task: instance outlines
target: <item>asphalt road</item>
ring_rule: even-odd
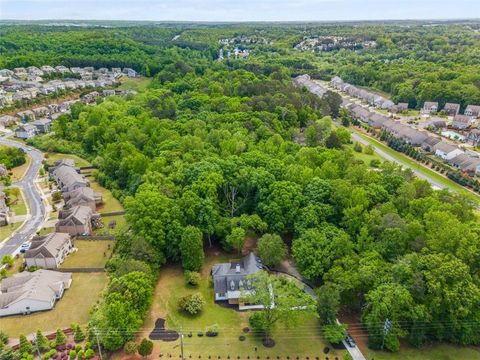
[[[44,202],[42,200],[41,194],[34,182],[42,165],[43,153],[35,149],[21,143],[9,140],[0,136],[0,144],[23,149],[32,160],[29,169],[23,178],[19,181],[12,184],[21,189],[25,196],[30,214],[30,218],[17,231],[9,240],[0,244],[0,259],[5,255],[9,254],[11,255],[17,252],[22,243],[29,240],[36,232],[44,220],[46,211]]]

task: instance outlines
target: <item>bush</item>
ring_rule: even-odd
[[[72,360],[76,358],[77,354],[76,354],[75,350],[70,350],[69,355],[70,359],[72,359]]]
[[[128,355],[132,355],[136,353],[137,349],[137,344],[133,341],[128,341],[124,346],[124,352]]]
[[[380,167],[381,163],[380,160],[376,159],[372,159],[370,162],[370,166],[374,168],[376,168]]]
[[[218,336],[219,330],[218,331],[218,326],[219,325],[215,324],[208,327],[207,328],[205,333],[207,337],[213,337]]]
[[[151,354],[153,350],[153,342],[145,338],[143,338],[137,349],[140,356],[145,357]]]
[[[347,334],[346,327],[345,325],[331,324],[333,325],[326,325],[322,327],[323,334],[325,339],[331,343],[334,344],[339,344],[343,341],[342,340],[346,338]]]
[[[364,149],[365,154],[369,155],[373,155],[374,153],[374,147],[372,145],[368,145],[365,149],[365,151]]]
[[[90,359],[94,357],[95,357],[95,352],[91,349],[87,349],[84,354],[85,359]]]
[[[67,340],[67,339],[64,332],[60,329],[57,329],[56,334],[55,340],[55,344],[56,346],[65,345]]]
[[[179,302],[179,308],[184,311],[191,315],[196,315],[202,311],[205,303],[205,301],[200,293],[196,293],[194,294],[188,295],[181,298]]]
[[[194,286],[198,286],[200,282],[201,277],[199,273],[194,271],[190,271],[186,270],[184,274],[186,284],[189,285]]]
[[[199,337],[203,337],[204,333],[203,335],[203,332],[198,332],[197,335]]]
[[[358,142],[355,142],[354,146],[353,147],[354,151],[360,153],[362,153],[363,147],[362,149],[362,145]]]
[[[77,358],[80,360],[84,359],[85,357],[85,352],[82,350],[81,350],[77,352]]]
[[[348,353],[346,353],[345,355],[344,353],[343,360],[353,360],[352,356]]]

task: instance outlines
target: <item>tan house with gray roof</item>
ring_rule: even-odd
[[[92,232],[92,217],[98,217],[98,214],[94,214],[91,208],[87,206],[77,206],[73,208],[66,210],[61,210],[59,213],[59,221],[57,222],[55,227],[57,232],[67,233],[73,236],[80,235],[90,235]]]
[[[94,192],[92,188],[88,187],[82,187],[72,191],[64,193],[63,197],[65,201],[65,209],[76,207],[74,206],[88,206],[93,211],[95,211],[97,205],[102,203],[102,197],[101,193]]]
[[[65,290],[70,287],[72,280],[72,274],[46,270],[38,270],[34,272],[27,271],[16,274],[3,280],[0,284],[0,317],[4,316],[22,314],[29,314],[33,312],[43,311],[52,309],[57,301],[63,296]]]
[[[30,248],[25,253],[24,258],[28,267],[38,267],[46,269],[54,269],[59,267],[64,261],[67,256],[73,251],[74,247],[71,237],[68,233],[51,233],[45,236],[38,236],[33,238]]]

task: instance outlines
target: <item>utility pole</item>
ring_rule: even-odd
[[[98,350],[99,352],[100,359],[103,360],[101,349],[100,343],[99,340],[98,332],[95,326],[94,329],[94,333],[96,337]]]
[[[184,341],[184,336],[182,332],[180,336],[181,344],[181,360],[182,360],[186,359],[184,357],[184,344],[183,339]]]
[[[35,333],[34,338],[35,339],[33,339],[35,343],[36,348],[38,355],[39,359],[41,359],[41,355],[38,344],[38,339]]]
[[[391,329],[392,325],[391,321],[387,318],[386,319],[383,326],[383,336],[381,350],[385,349],[384,348],[384,346],[385,338],[388,333]]]

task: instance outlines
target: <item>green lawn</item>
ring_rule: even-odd
[[[112,253],[114,245],[113,241],[80,240],[76,240],[74,245],[78,250],[72,254],[68,255],[61,267],[64,268],[103,268],[110,257]]]
[[[53,165],[55,161],[60,160],[65,158],[74,160],[77,167],[81,167],[90,166],[92,165],[86,160],[77,156],[72,154],[52,153],[45,153],[45,158],[48,165]]]
[[[364,161],[365,164],[369,166],[372,159],[373,160],[379,160],[377,161],[383,162],[384,159],[378,155],[376,151],[371,155],[365,153],[366,146],[362,145],[362,152],[360,153],[353,150],[354,144],[348,144],[347,147],[351,149],[353,154],[355,158],[356,159]]]
[[[153,328],[155,321],[159,318],[166,318],[166,327],[170,329],[181,329],[185,335],[184,339],[185,355],[195,358],[213,356],[216,360],[219,355],[224,359],[229,356],[233,359],[240,355],[244,360],[248,355],[252,359],[257,356],[274,358],[280,355],[284,360],[287,355],[293,359],[296,355],[304,357],[308,356],[312,359],[323,356],[323,350],[327,343],[321,338],[317,319],[312,317],[304,319],[298,326],[288,329],[280,327],[272,334],[277,344],[272,348],[265,348],[261,343],[261,339],[255,338],[251,333],[243,334],[242,329],[248,326],[249,311],[241,312],[216,304],[213,300],[213,290],[210,278],[211,267],[214,263],[228,261],[229,256],[206,257],[202,272],[201,285],[197,288],[188,287],[184,284],[183,273],[179,266],[169,266],[162,268],[156,290],[153,304],[144,325],[145,332],[140,335],[145,338]],[[199,316],[194,317],[178,312],[177,305],[180,297],[194,292],[201,292],[206,302],[204,310]],[[169,354],[178,357],[180,352],[179,341],[169,342],[155,341],[155,353],[154,357],[158,357],[158,353]],[[214,338],[196,336],[199,331],[204,332],[206,327],[217,323],[219,330],[219,336]],[[335,355],[342,359],[343,351],[335,351],[331,350],[328,356],[333,360]],[[241,342],[238,337],[245,334],[247,340]],[[192,337],[187,336],[191,331]]]
[[[101,213],[106,213],[111,212],[122,211],[124,210],[122,205],[117,199],[113,197],[112,193],[107,189],[98,184],[92,177],[89,177],[90,185],[92,189],[96,192],[102,193],[103,200],[103,204],[97,207],[97,211]]]
[[[401,153],[394,150],[385,145],[379,141],[371,137],[366,135],[359,131],[355,129],[351,128],[351,130],[374,146],[379,148],[386,153],[402,162],[406,164],[411,168],[422,173],[440,183],[450,189],[461,194],[466,195],[470,199],[474,201],[479,202],[480,198],[479,196],[469,191],[465,188],[449,179],[430,169],[422,165]]]
[[[383,360],[471,360],[480,359],[480,347],[459,347],[452,345],[441,344],[443,345],[428,346],[421,349],[407,348],[409,349],[403,349],[399,352],[394,354],[385,352],[373,351],[369,350],[366,355],[368,359]]]
[[[34,332],[39,329],[45,332],[53,332],[58,328],[67,328],[73,321],[82,325],[87,324],[91,307],[95,304],[100,295],[107,283],[107,275],[104,273],[93,273],[85,274],[76,272],[73,276],[73,280],[70,288],[66,290],[63,297],[58,301],[53,309],[49,311],[35,313],[25,316],[19,315],[0,318],[0,329],[8,334],[10,337],[15,338],[22,334],[29,334]]]
[[[140,92],[145,90],[150,83],[151,82],[151,78],[140,77],[136,78],[128,78],[124,77],[121,81],[121,85],[117,88],[120,90],[134,90]]]
[[[23,215],[27,214],[27,207],[21,194],[17,195],[19,196],[17,197],[12,194],[9,195],[10,200],[10,204],[9,206],[11,210],[15,212],[16,215]]]
[[[95,229],[93,232],[94,235],[114,235],[118,230],[123,229],[126,225],[126,220],[124,215],[116,215],[114,216],[102,217],[102,222],[103,220],[104,227],[100,229]],[[116,223],[115,227],[112,229],[109,228],[109,225],[110,221],[115,221]]]
[[[54,227],[51,227],[47,228],[43,228],[39,231],[39,235],[41,236],[46,235],[50,233],[55,231],[55,228]]]
[[[27,155],[26,158],[26,162],[22,165],[13,168],[8,171],[12,174],[11,177],[12,182],[18,181],[22,179],[27,171],[31,163],[31,157]]]
[[[17,229],[21,226],[23,222],[16,222],[18,223],[10,224],[9,224],[5,226],[1,226],[0,229],[0,242],[4,241],[9,236]]]

